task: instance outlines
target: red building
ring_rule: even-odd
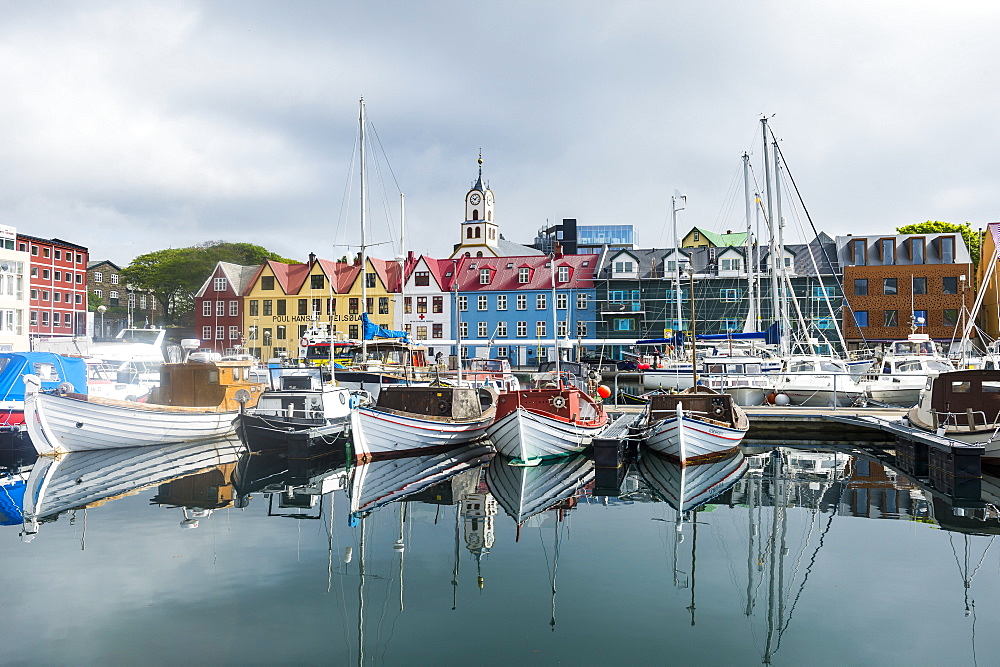
[[[82,336],[87,334],[87,266],[89,255],[88,248],[58,239],[44,239],[17,233],[17,250],[30,253],[29,274],[29,334],[33,336]]]
[[[233,353],[237,347],[243,345],[243,295],[260,268],[259,266],[243,266],[225,262],[218,262],[212,273],[195,296],[195,334],[202,341],[201,348],[210,350],[223,354]]]

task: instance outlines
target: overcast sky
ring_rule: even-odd
[[[482,148],[485,174],[496,197],[496,218],[506,239],[529,244],[538,228],[569,217],[583,224],[634,224],[643,248],[669,245],[670,196],[677,188],[689,197],[678,224],[720,231],[743,228],[741,153],[751,151],[756,177],[762,178],[759,117],[767,114],[814,223],[829,234],[886,233],[901,225],[933,219],[982,225],[1000,218],[1000,39],[1000,2],[611,2],[95,2],[3,2],[0,32],[0,221],[30,235],[61,238],[90,247],[91,257],[126,264],[139,253],[213,240],[253,242],[294,259],[341,256],[360,240],[357,177],[351,178],[361,95],[388,161],[371,162],[371,243],[398,242],[398,192],[406,193],[407,249],[444,257],[458,241],[464,195],[476,175],[476,157]],[[790,242],[801,240],[795,220],[802,212],[788,210]],[[393,257],[398,245],[373,247],[373,256]]]

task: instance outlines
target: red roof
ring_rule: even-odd
[[[460,291],[542,290],[552,289],[553,271],[557,272],[561,266],[569,269],[569,280],[565,282],[556,282],[556,289],[593,289],[598,256],[593,254],[586,255],[562,255],[553,260],[546,256],[494,257],[463,257],[459,259],[457,277]],[[480,283],[480,271],[483,267],[491,269],[491,281],[485,285]],[[529,268],[529,281],[525,283],[520,282],[520,268]],[[545,266],[551,262],[555,263],[551,266]]]

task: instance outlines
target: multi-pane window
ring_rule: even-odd
[[[226,286],[227,282],[226,278],[222,277],[216,277],[214,280],[214,290],[218,292],[226,290]]]
[[[418,325],[416,328],[416,338],[420,340],[427,340],[427,333],[428,329],[426,325]]]
[[[488,327],[488,322],[478,322],[477,327],[477,334],[479,338],[485,338],[489,336]]]
[[[566,310],[568,307],[568,294],[564,293],[557,293],[556,298],[556,308],[559,310]]]
[[[500,294],[496,296],[497,300],[497,310],[502,311],[507,311],[507,295]]]
[[[376,287],[376,273],[366,273],[365,275],[366,287],[370,289]]]
[[[741,271],[742,262],[741,258],[724,258],[720,260],[720,271]]]
[[[468,296],[458,296],[458,310],[461,312],[466,312],[468,309]]]
[[[546,321],[536,321],[536,337],[542,337],[546,336]]]
[[[239,302],[236,300],[231,300],[229,303],[229,316],[237,316],[238,314]],[[141,306],[143,309],[146,308],[146,297],[142,295],[141,300]]]
[[[310,288],[315,290],[316,289],[324,289],[325,285],[324,276],[320,274],[321,275],[314,275],[310,276]]]
[[[868,295],[868,279],[854,279],[853,283],[854,289],[854,294],[857,296],[863,296]]]
[[[427,313],[427,296],[420,296],[416,297],[417,313]]]
[[[258,326],[250,326],[248,329],[248,340],[257,340],[258,336]]]
[[[384,315],[389,314],[389,297],[379,297],[379,314]]]
[[[479,274],[479,283],[482,285],[486,285],[490,284],[491,272],[489,268],[481,268]]]
[[[261,279],[261,290],[275,290],[275,276],[263,276]]]
[[[103,282],[103,273],[101,272],[95,272],[94,275],[95,282]]]
[[[517,294],[516,297],[516,310],[526,310],[527,306],[527,296],[523,294]]]
[[[203,317],[210,317],[212,314],[212,302],[207,300],[203,301]],[[97,296],[101,296],[98,293]]]
[[[229,326],[229,340],[239,340],[239,326]]]
[[[530,269],[526,267],[523,267],[518,269],[518,282],[521,284],[525,284],[529,283],[530,279]]]
[[[203,326],[202,335],[202,340],[211,340],[212,336],[212,326]]]
[[[516,324],[516,337],[527,337],[527,321],[518,321]]]
[[[297,314],[301,316],[309,314],[309,306],[308,299],[297,299]]]
[[[265,347],[272,347],[272,342],[273,332],[271,328],[263,328],[262,335],[262,345]]]
[[[559,337],[568,337],[568,321],[557,321],[556,334]]]
[[[365,304],[365,313],[373,313],[374,297],[367,297]]]
[[[912,280],[913,294],[918,295],[923,295],[927,293],[927,281],[926,277],[913,277]]]
[[[216,304],[216,316],[224,316],[226,309],[226,301],[217,301]],[[130,300],[134,296],[130,294]]]
[[[249,300],[249,316],[259,316],[259,300]]]
[[[276,328],[276,338],[279,340],[286,340],[286,325],[278,325]]]
[[[488,295],[478,295],[478,311],[486,311],[488,308]]]
[[[358,314],[359,312],[360,298],[356,297],[350,297],[349,300],[349,314]],[[352,338],[356,338],[356,336],[351,336]]]
[[[109,277],[111,278],[110,282],[115,285],[119,284],[119,275],[117,274],[113,274]]]
[[[273,313],[273,300],[269,299],[265,299],[262,303],[263,309],[263,316],[271,316]]]
[[[434,313],[443,313],[443,296],[434,296],[432,302],[432,308]]]
[[[225,326],[216,326],[216,332],[215,330],[217,340],[224,340],[225,332]]]
[[[585,293],[578,293],[576,299],[576,309],[581,310],[586,309],[588,305],[588,295]]]
[[[429,286],[429,271],[418,271],[414,273],[414,286]]]
[[[497,337],[502,338],[506,338],[508,334],[508,326],[506,321],[500,321],[497,325],[496,333]]]
[[[587,323],[585,322],[578,321],[576,326],[577,334],[577,338],[582,338],[587,336]]]
[[[630,331],[635,330],[635,319],[631,318],[615,318],[613,322],[613,329],[619,331]]]
[[[568,282],[570,273],[569,267],[564,266],[560,266],[557,270],[557,281],[561,283]]]
[[[443,324],[432,324],[432,338],[443,338]]]
[[[613,269],[614,273],[632,273],[634,269],[634,263],[631,261],[615,261]]]
[[[547,295],[543,293],[536,295],[536,310],[547,310]]]
[[[888,295],[897,295],[897,278],[885,278],[883,281],[883,294]]]
[[[404,314],[412,314],[412,297],[404,297]]]
[[[468,337],[468,322],[459,322],[459,329],[460,335],[463,339]]]
[[[497,358],[507,358],[508,354],[508,348],[505,346],[498,346],[496,352]]]

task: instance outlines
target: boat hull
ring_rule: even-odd
[[[688,464],[708,462],[734,454],[748,429],[731,428],[706,422],[685,414],[681,417],[675,416],[665,418],[657,421],[645,433],[645,443],[648,448],[673,460]]]
[[[593,426],[585,426],[566,420],[553,418],[528,409],[524,407],[520,407],[496,421],[489,429],[490,438],[500,454],[521,463],[573,454],[581,451],[592,444],[593,439],[601,433],[606,426],[606,421]]]
[[[774,392],[788,396],[791,405],[811,407],[849,407],[853,405],[864,397],[863,393],[859,391],[835,391],[824,389],[785,387],[776,387]]]
[[[223,437],[234,432],[234,420],[238,413],[231,411],[196,410],[190,409],[180,410],[169,407],[134,403],[134,407],[87,401],[79,398],[33,393],[29,393],[25,398],[26,422],[31,441],[40,455],[68,452],[150,446]]]
[[[451,421],[395,412],[371,407],[360,407],[351,416],[351,425],[354,447],[354,456],[361,459],[411,455],[420,452],[455,447],[475,442],[486,437],[488,427],[493,418],[492,412],[479,418],[460,421]]]
[[[264,416],[244,414],[237,417],[235,425],[236,432],[247,447],[253,451],[282,447],[308,447],[314,444],[330,444],[350,432],[350,416],[345,416],[335,420],[312,419],[308,420],[280,419]]]

